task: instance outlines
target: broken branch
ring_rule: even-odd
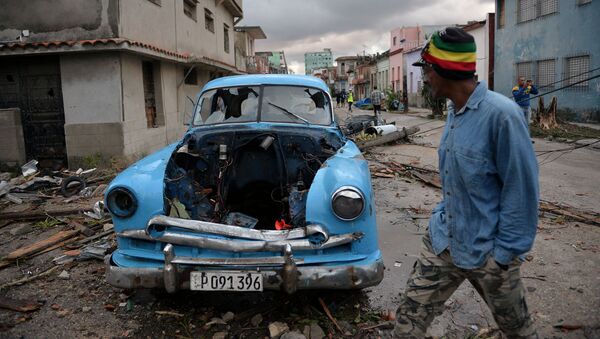
[[[318,299],[321,305],[327,316],[333,323],[339,331],[340,333],[344,333],[344,332],[339,325],[336,320],[332,315],[330,311],[324,302],[322,298],[319,297]]]

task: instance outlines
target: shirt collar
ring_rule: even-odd
[[[465,112],[467,108],[472,109],[477,109],[480,103],[484,98],[487,91],[487,83],[484,81],[480,81],[471,95],[468,100],[465,106],[459,111],[454,113],[454,115],[459,115]],[[455,107],[452,101],[449,106],[455,112]]]

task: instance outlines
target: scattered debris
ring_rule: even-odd
[[[70,279],[70,274],[65,270],[63,270],[58,276],[59,279],[67,280]]]
[[[318,324],[313,323],[310,325],[306,325],[303,332],[304,336],[308,339],[321,339],[325,337],[325,333],[322,329]]]
[[[228,323],[233,320],[235,316],[233,312],[227,312],[222,316],[222,320]]]
[[[582,324],[572,323],[571,324],[562,322],[557,324],[556,324],[552,327],[559,329],[563,331],[567,331],[576,330],[583,328],[583,326]]]
[[[50,210],[41,210],[18,212],[10,212],[0,213],[0,220],[8,220],[8,219],[16,221],[19,220],[36,220],[45,219],[50,216],[61,216],[77,214],[85,210],[85,208],[71,208],[54,209]]]
[[[212,339],[225,339],[227,336],[228,332],[215,332],[217,333],[213,334]]]
[[[258,314],[257,314],[251,318],[250,322],[253,327],[257,327],[262,323],[263,319],[262,315],[260,313]]]
[[[307,337],[303,334],[297,331],[291,331],[293,332],[288,332],[281,335],[280,339],[307,339]]]
[[[582,211],[572,207],[558,204],[546,201],[540,201],[539,209],[544,212],[548,212],[556,214],[563,216],[568,219],[592,225],[600,226],[600,214],[594,212]]]
[[[172,311],[155,311],[155,314],[160,315],[165,315],[177,317],[184,317],[184,314],[179,313]]]
[[[79,230],[68,230],[66,231],[61,231],[46,239],[35,243],[28,246],[22,247],[8,254],[4,259],[7,260],[14,260],[28,256],[36,253],[52,246],[65,240],[75,236],[79,234]]]
[[[38,171],[37,168],[38,161],[36,160],[32,160],[28,162],[21,167],[23,176],[26,177],[27,177],[34,174]]]
[[[420,130],[419,127],[409,127],[408,129],[404,128],[395,132],[390,133],[372,140],[361,142],[357,142],[357,146],[362,150],[372,147],[386,144],[397,140],[406,138],[410,135],[417,133]]]
[[[278,338],[283,334],[289,331],[289,328],[287,324],[282,322],[274,322],[270,324],[269,323],[268,327],[270,338]]]
[[[94,212],[84,212],[85,215],[91,218],[98,220],[102,220],[104,217],[104,202],[102,201],[98,201],[94,204],[93,211]]]
[[[37,310],[43,305],[38,302],[30,300],[12,299],[4,296],[0,296],[0,308],[8,309],[13,310],[19,312],[29,312]]]
[[[59,267],[57,266],[53,266],[48,269],[44,271],[41,273],[24,278],[8,283],[1,285],[0,286],[0,290],[9,287],[23,284],[30,281],[46,276],[50,274]]]
[[[344,333],[344,332],[336,320],[332,315],[329,309],[326,305],[322,298],[318,298],[319,302],[321,305],[327,316],[332,322],[339,331],[340,333]]]
[[[91,311],[91,307],[87,306],[83,306],[85,307],[82,307],[82,311],[83,313],[87,313]]]

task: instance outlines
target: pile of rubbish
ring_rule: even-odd
[[[113,175],[106,175],[95,168],[84,170],[81,168],[75,171],[65,170],[60,171],[40,170],[36,167],[38,163],[35,159],[22,166],[22,175],[13,178],[11,172],[0,173],[0,195],[1,203],[21,204],[25,202],[39,203],[49,199],[60,197],[65,198],[64,202],[69,203],[82,198],[86,198],[101,195],[106,188],[106,183]]]

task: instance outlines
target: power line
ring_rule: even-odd
[[[584,72],[565,78],[559,80],[549,84],[542,86],[541,86],[537,89],[548,88],[546,87],[551,87],[555,84],[566,81],[573,78],[576,78],[582,75],[594,72],[598,70],[600,70],[600,67]],[[514,99],[514,95],[510,97],[513,97]],[[586,81],[588,80],[583,80]]]
[[[543,96],[565,89],[587,81],[592,80],[596,78],[600,78],[600,74],[593,76],[583,80],[567,85],[545,93],[540,94],[530,98],[523,99],[516,102],[519,103],[524,102],[528,100],[535,99],[535,98]]]

